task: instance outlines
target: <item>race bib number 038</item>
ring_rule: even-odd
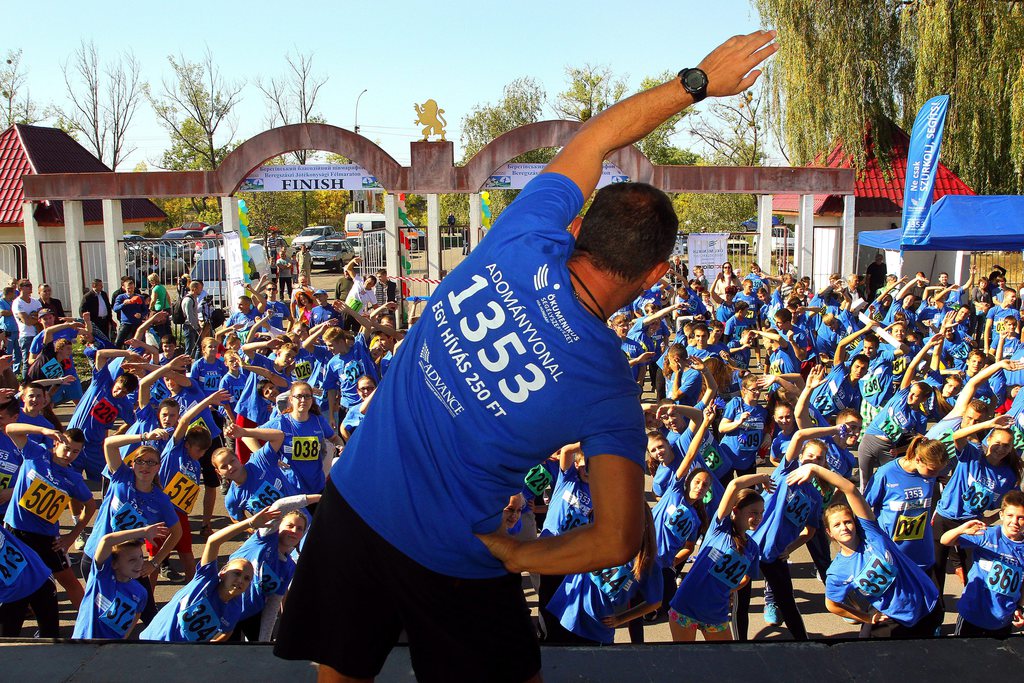
[[[44,479],[35,479],[18,502],[19,506],[51,524],[56,524],[69,500],[69,495],[51,486]]]
[[[319,460],[321,446],[319,437],[292,437],[292,450],[291,461],[308,462]]]

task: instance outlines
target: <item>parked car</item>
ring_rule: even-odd
[[[203,231],[200,229],[188,229],[186,230],[178,229],[168,231],[160,238],[164,240],[183,239],[199,239],[203,237]]]
[[[291,247],[298,248],[304,245],[311,245],[318,240],[331,237],[345,237],[334,226],[312,226],[302,230],[298,236],[292,240]]]
[[[157,273],[160,277],[160,281],[165,284],[175,282],[183,274],[188,271],[188,264],[174,244],[147,240],[134,240],[125,244],[125,271],[126,275],[133,278],[139,287],[145,288],[150,273]]]
[[[341,272],[346,264],[356,255],[354,244],[355,240],[344,238],[325,238],[317,241],[311,246],[312,267],[324,269],[330,271]]]

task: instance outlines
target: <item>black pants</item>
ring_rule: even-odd
[[[262,612],[242,619],[238,622],[227,642],[242,642],[243,638],[249,642],[259,642],[259,638],[262,616]]]
[[[139,326],[139,324],[120,324],[117,331],[117,335],[114,344],[115,348],[124,348],[124,342],[133,337]]]
[[[963,521],[951,520],[940,515],[936,514],[933,519],[933,527],[935,554],[935,563],[931,570],[932,578],[939,592],[940,604],[943,603],[944,584],[947,570],[947,564],[951,556],[958,558],[958,566],[962,567],[965,574],[970,571],[973,561],[973,555],[970,551],[957,547],[945,546],[939,542],[944,533],[961,525]]]
[[[40,637],[47,638],[59,638],[59,612],[55,585],[53,579],[47,579],[33,594],[18,601],[0,604],[0,637],[19,638],[25,620],[28,606],[32,608],[39,626]]]
[[[922,618],[915,624],[911,626],[890,623],[878,625],[866,624],[861,625],[860,638],[866,638],[875,637],[887,630],[889,631],[888,637],[892,639],[907,639],[933,637],[937,629],[941,627],[944,619],[944,611],[940,601],[933,610]]]
[[[283,301],[287,301],[287,299],[291,297],[293,289],[292,287],[293,279],[290,275],[287,277],[278,277],[278,298]]]
[[[760,562],[760,569],[767,585],[771,587],[774,601],[782,616],[784,622],[795,640],[808,640],[807,633],[801,616],[795,601],[793,585],[788,563],[784,560],[777,560],[773,562]],[[736,613],[738,634],[737,640],[748,641],[749,611],[751,592],[750,582],[737,593],[737,604]]]
[[[820,579],[824,582],[831,563],[830,543],[828,535],[823,529],[819,529],[811,538],[807,544],[807,548]]]
[[[1001,629],[991,630],[981,628],[965,620],[962,616],[958,616],[954,633],[955,637],[1005,638],[1011,635],[1013,628],[1011,623]]]
[[[545,643],[579,643],[584,640],[562,626],[557,616],[547,610],[547,605],[564,580],[565,575],[540,575],[540,585],[538,591],[538,601],[540,614],[543,618],[547,634],[544,639]]]

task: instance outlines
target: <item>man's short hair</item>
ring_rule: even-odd
[[[575,247],[576,252],[585,253],[600,269],[626,280],[634,280],[642,276],[659,263],[667,261],[674,245],[678,229],[678,220],[670,200],[664,192],[648,184],[631,182],[608,185],[597,192],[591,205],[582,221]]]

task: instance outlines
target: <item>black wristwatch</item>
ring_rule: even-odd
[[[698,68],[687,68],[682,70],[677,74],[684,89],[693,97],[694,103],[699,102],[706,98],[707,94],[708,78],[704,71]]]

